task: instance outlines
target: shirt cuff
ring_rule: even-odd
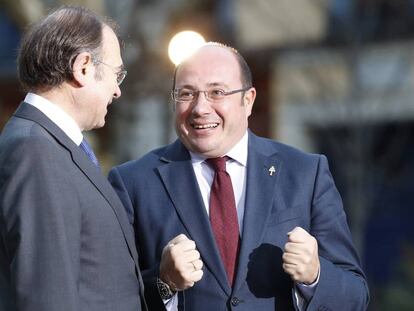
[[[307,285],[309,284],[299,283],[295,283],[296,287],[300,293],[306,301],[310,301],[313,296],[317,285],[319,281],[320,275],[320,271],[319,269],[317,278],[314,283]]]
[[[174,296],[169,299],[163,299],[164,304],[167,311],[177,311],[178,309],[178,294],[177,292]]]

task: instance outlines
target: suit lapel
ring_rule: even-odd
[[[196,241],[196,245],[199,252],[205,265],[215,277],[225,292],[230,295],[231,290],[228,284],[226,273],[216,246],[210,224],[192,166],[191,160],[188,152],[180,142],[176,142],[172,147],[174,150],[174,155],[170,154],[162,160],[169,163],[158,168],[161,178],[183,224],[190,235],[190,238]]]
[[[276,158],[276,154],[270,155],[266,155],[260,151],[257,142],[257,138],[253,135],[249,135],[249,143],[247,169],[247,177],[245,208],[241,246],[239,255],[239,259],[234,290],[236,290],[245,282],[247,274],[247,268],[251,252],[260,245],[260,241],[262,240],[266,222],[270,214],[272,206],[273,200],[277,200],[274,195],[279,173],[282,163]]]
[[[132,229],[128,221],[125,210],[123,209],[122,204],[113,189],[99,170],[94,165],[86,155],[60,128],[37,109],[26,103],[22,103],[15,113],[15,116],[27,119],[35,122],[42,126],[46,130],[65,148],[69,151],[72,157],[73,161],[102,195],[112,208],[119,222],[130,252],[138,269],[138,256],[133,238],[134,236]]]

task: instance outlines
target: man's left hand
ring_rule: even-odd
[[[297,227],[288,233],[288,241],[285,245],[283,257],[283,268],[285,272],[289,274],[293,281],[310,285],[316,281],[319,273],[320,263],[318,253],[318,244],[316,239],[301,227]]]

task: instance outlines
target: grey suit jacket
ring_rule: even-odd
[[[151,310],[163,310],[154,285],[154,279],[159,273],[159,266],[163,247],[176,235],[183,233],[195,241],[204,263],[203,278],[191,288],[179,294],[179,310],[192,311],[258,311],[294,310],[296,306],[292,295],[293,283],[282,267],[282,256],[288,232],[297,226],[304,228],[318,240],[321,266],[319,282],[306,310],[335,311],[361,311],[366,309],[368,301],[368,290],[366,281],[353,246],[340,196],[335,186],[325,156],[304,153],[291,147],[249,133],[246,197],[242,238],[235,284],[232,289],[228,284],[224,267],[221,261],[206,211],[192,166],[189,153],[179,140],[168,146],[155,150],[138,160],[129,162],[114,168],[110,173],[110,179],[126,208],[131,221],[135,224],[137,246],[140,253],[140,263],[146,288],[147,301]],[[272,166],[275,172],[271,174]]]
[[[22,103],[5,127],[0,137],[0,310],[11,311],[57,311],[112,311],[116,310],[129,311],[146,310],[143,294],[143,287],[138,265],[138,258],[132,229],[120,200],[100,171],[95,167],[80,148],[73,143],[60,129],[35,107]]]

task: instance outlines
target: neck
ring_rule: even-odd
[[[40,90],[35,91],[34,93],[45,98],[66,112],[69,116],[73,118],[81,130],[82,132],[84,129],[82,125],[81,120],[77,112],[76,105],[73,94],[68,86],[63,83],[62,85],[53,88],[49,90],[44,91]]]

